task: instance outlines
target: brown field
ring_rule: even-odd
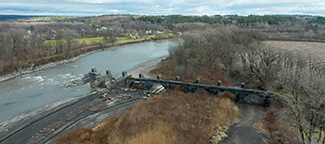
[[[325,63],[325,43],[319,42],[310,42],[292,41],[265,41],[264,44],[269,47],[277,49],[277,51],[287,51],[296,52],[302,54],[307,54],[305,55],[310,56],[314,59],[320,62]]]

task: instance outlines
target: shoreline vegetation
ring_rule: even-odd
[[[111,44],[99,45],[94,45],[86,47],[80,48],[80,50],[88,49],[84,52],[86,53],[81,53],[81,54],[71,58],[65,59],[55,58],[55,56],[47,59],[43,59],[39,60],[44,62],[38,62],[41,64],[34,66],[32,67],[34,68],[28,68],[24,69],[16,70],[8,74],[2,75],[0,75],[0,82],[3,82],[22,75],[31,73],[46,69],[52,67],[62,64],[77,60],[78,59],[87,55],[100,51],[118,48],[118,47],[126,45],[129,45],[141,43],[153,41],[160,41],[174,39],[172,38],[166,37],[168,38],[161,38],[156,40],[154,39],[148,39],[130,40],[124,41]]]
[[[23,69],[36,65],[40,65],[77,56],[88,51],[87,49],[92,49],[92,44],[104,45],[113,43],[117,41],[121,41],[142,38],[153,38],[164,37],[174,35],[180,35],[183,33],[198,30],[204,30],[217,27],[228,26],[259,31],[267,36],[266,39],[273,40],[305,40],[324,41],[325,18],[320,16],[296,15],[266,15],[262,16],[254,15],[242,16],[234,15],[192,16],[171,15],[165,16],[146,16],[123,14],[106,15],[91,17],[21,17],[17,16],[18,19],[7,19],[4,15],[4,21],[0,21],[0,75],[7,74],[22,68]],[[81,46],[87,48],[79,50]]]

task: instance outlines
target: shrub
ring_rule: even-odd
[[[237,121],[241,118],[236,105],[229,99],[224,98],[220,99],[204,90],[198,90],[194,93],[186,93],[179,88],[174,89],[170,89],[164,94],[155,96],[147,101],[135,105],[127,109],[124,114],[100,125],[93,129],[85,128],[75,131],[60,138],[57,143],[120,143],[132,144],[136,143],[147,144],[158,143],[156,144],[203,143],[209,143],[209,139],[215,132],[216,128],[215,126],[225,127]]]
[[[223,92],[221,93],[217,96],[221,99],[229,99],[234,102],[237,100],[237,97],[233,94],[229,92]]]

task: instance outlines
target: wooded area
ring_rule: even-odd
[[[84,52],[75,50],[94,44],[113,43],[118,39],[115,37],[125,37],[132,40],[135,35],[138,38],[145,38],[149,35],[157,35],[158,39],[163,32],[167,35],[180,35],[185,32],[199,30],[204,30],[217,27],[222,28],[227,28],[224,26],[236,26],[240,28],[256,31],[260,31],[264,35],[264,39],[287,40],[305,40],[320,41],[325,39],[325,26],[323,17],[302,16],[283,16],[277,15],[255,16],[256,15],[242,16],[233,15],[223,16],[218,15],[212,16],[182,16],[178,15],[162,16],[147,16],[125,15],[106,15],[95,17],[37,17],[14,19],[0,22],[0,75],[12,72],[28,63],[38,61],[40,58],[47,59],[46,61],[55,61],[55,57],[61,57],[57,59],[66,59]],[[97,38],[103,36],[103,41],[91,43],[75,39],[92,38]],[[51,60],[48,58],[54,58]]]
[[[153,71],[154,74],[162,74],[164,79],[173,79],[179,74],[184,82],[193,82],[193,77],[198,77],[203,84],[217,85],[219,79],[224,86],[239,85],[239,82],[245,82],[247,88],[258,89],[275,92],[279,97],[278,101],[267,110],[268,114],[263,121],[264,127],[268,134],[270,143],[299,143],[303,144],[324,143],[325,105],[325,69],[321,67],[321,63],[306,55],[289,52],[277,51],[263,44],[264,40],[292,40],[323,41],[325,37],[324,17],[298,16],[249,16],[245,17],[233,15],[229,16],[144,16],[118,15],[112,16],[65,18],[58,18],[50,20],[41,19],[22,23],[1,22],[0,45],[1,50],[0,61],[1,70],[9,66],[20,66],[22,61],[32,61],[41,57],[46,57],[57,55],[67,58],[76,55],[72,53],[81,47],[91,45],[86,43],[80,43],[75,39],[101,37],[108,43],[114,43],[118,37],[126,37],[132,39],[131,35],[136,35],[140,37],[145,37],[151,34],[168,33],[179,36],[178,45],[170,49],[170,57],[158,68]],[[164,135],[172,136],[176,133],[185,134],[180,141],[191,143],[197,143],[206,142],[212,131],[206,131],[205,127],[210,127],[211,122],[206,126],[200,127],[190,132],[179,129],[179,121],[170,120],[169,117],[178,117],[174,115],[165,117],[170,114],[168,105],[186,105],[186,103],[176,104],[174,99],[183,99],[185,94],[189,98],[193,96],[202,100],[201,96],[208,96],[206,92],[202,94],[186,94],[182,92],[173,91],[145,103],[144,105],[137,105],[129,109],[123,116],[114,118],[103,127],[96,129],[86,128],[78,130],[61,138],[58,142],[74,141],[79,142],[107,143],[111,141],[126,143],[143,142],[142,140],[151,140],[151,144],[158,141],[152,138]],[[152,115],[151,106],[158,106],[165,109],[156,109],[155,114],[167,110],[163,117],[148,117],[144,115]],[[124,116],[128,118],[137,118],[134,113],[144,119],[138,124],[128,121]],[[178,139],[171,137],[173,139],[162,139],[168,143],[179,143]],[[228,108],[233,108],[234,104],[230,103],[224,110],[228,114]],[[221,120],[232,119],[231,115],[227,115]],[[187,119],[196,119],[197,114],[192,117],[183,117]],[[162,123],[152,123],[158,118]],[[126,128],[129,129],[132,124],[131,131],[122,130]],[[212,104],[211,107],[225,106]],[[220,121],[220,116],[216,116],[216,121]],[[204,97],[209,104],[209,97]],[[200,113],[208,112],[205,108]],[[145,124],[149,127],[137,127],[144,125]],[[178,108],[181,113],[183,107]],[[147,118],[154,118],[148,122]],[[188,139],[196,136],[197,139]],[[134,134],[141,131],[140,135]],[[166,121],[172,125],[166,125]],[[160,131],[162,127],[167,129]],[[207,105],[202,103],[202,107]],[[200,135],[196,135],[198,130]],[[136,135],[129,139],[131,135]]]
[[[203,78],[202,83],[217,85],[217,81],[210,81],[216,79],[216,75],[223,74],[228,80],[245,82],[249,88],[266,90],[276,92],[279,96],[278,102],[269,109],[269,114],[266,118],[267,124],[267,130],[270,131],[271,143],[300,143],[305,144],[324,143],[325,105],[325,68],[321,66],[321,63],[307,55],[291,52],[278,52],[262,43],[263,35],[258,31],[243,29],[236,27],[222,27],[215,29],[209,29],[205,31],[198,31],[184,34],[178,46],[171,49],[169,58],[157,71],[166,75],[170,75],[166,78],[172,78],[177,75]]]

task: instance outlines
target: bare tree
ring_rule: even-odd
[[[264,46],[257,43],[253,43],[250,49],[244,52],[240,53],[241,60],[243,68],[244,71],[248,70],[251,73],[259,80],[262,85],[263,85],[264,89],[271,88],[271,86],[274,82],[272,81],[276,80],[277,76],[277,72],[281,69],[281,53],[278,53],[266,48],[262,48]]]
[[[112,44],[116,42],[117,40],[116,36],[114,32],[111,32],[111,33],[108,40],[107,41],[107,42]]]
[[[62,30],[59,31],[58,30],[55,36],[55,54],[58,54],[63,53],[63,49],[64,41],[63,42],[64,36],[64,31]]]
[[[296,123],[296,125],[300,134],[300,139],[302,144],[320,143],[324,143],[323,124],[324,126],[325,100],[325,78],[320,71],[310,66],[311,62],[310,63],[307,58],[297,57],[286,58],[284,67],[279,74],[280,79],[278,79],[277,84],[282,88],[283,94],[287,103],[292,118]],[[318,135],[314,134],[319,131]],[[323,140],[323,142],[320,141]]]
[[[66,42],[67,47],[65,51],[66,53],[67,56],[70,52],[72,47],[72,46],[75,41],[75,40],[77,37],[78,36],[76,32],[70,29],[68,29],[64,31],[63,36],[63,37]]]

